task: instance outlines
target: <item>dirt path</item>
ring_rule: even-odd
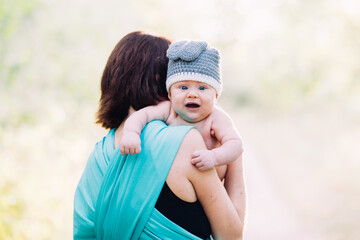
[[[298,219],[287,204],[281,197],[276,188],[267,174],[264,168],[260,165],[252,151],[251,146],[247,146],[246,153],[244,153],[244,163],[247,192],[247,213],[244,239],[247,240],[324,240],[324,239],[304,227],[300,220]]]

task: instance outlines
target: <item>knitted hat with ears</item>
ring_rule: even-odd
[[[219,62],[220,58],[218,50],[209,46],[207,42],[203,41],[174,41],[169,47],[167,54],[169,59],[167,75],[166,86],[168,92],[172,84],[180,81],[189,80],[203,82],[211,86],[215,89],[218,96],[219,96],[222,90],[222,83],[220,77],[220,69]]]

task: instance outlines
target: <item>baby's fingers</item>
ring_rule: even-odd
[[[198,169],[203,167],[205,165],[201,162],[196,162],[198,163],[194,164]]]
[[[130,152],[128,147],[124,146],[120,148],[120,151],[122,155],[128,154]]]
[[[130,155],[134,154],[135,151],[134,148],[130,148],[129,151],[129,152]]]
[[[191,161],[191,163],[195,165],[201,162],[201,158],[199,157],[193,157]]]
[[[125,155],[125,150],[123,146],[120,146],[120,151],[121,155]]]
[[[139,146],[140,147],[136,147],[135,150],[135,154],[137,154],[141,152],[141,147]]]
[[[203,166],[197,168],[201,171],[205,171],[210,169],[212,168],[206,165],[201,165]]]
[[[206,166],[203,162],[200,162],[194,165],[199,169],[197,170],[203,171],[207,170],[210,168]]]
[[[193,159],[200,156],[200,151],[195,151],[192,153],[192,157]]]
[[[141,152],[141,147],[139,146],[132,146],[134,147],[129,147],[128,152],[129,153],[131,154],[129,155],[137,154]]]

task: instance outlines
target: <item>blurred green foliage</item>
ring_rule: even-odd
[[[26,108],[18,108],[19,105],[23,104],[23,100],[21,97],[21,89],[24,83],[21,78],[21,72],[25,70],[30,60],[26,56],[26,52],[17,53],[17,44],[27,44],[23,39],[26,35],[23,35],[24,27],[32,22],[35,12],[39,5],[38,0],[0,0],[0,57],[0,101],[3,103],[7,103],[10,105],[2,105],[0,109],[0,130],[11,124],[17,126],[25,122],[30,122],[34,119],[33,115],[29,114]],[[2,131],[0,131],[0,140],[2,136]],[[15,107],[15,111],[9,109],[13,109]]]
[[[13,47],[14,42],[16,42],[15,38],[17,37],[22,25],[31,19],[38,4],[37,0],[0,0],[0,101],[2,106],[0,108],[0,151],[5,149],[2,144],[5,141],[3,137],[7,126],[6,122],[12,120],[15,125],[19,126],[21,123],[29,121],[30,116],[23,112],[20,114],[18,119],[11,119],[7,111],[8,107],[4,107],[4,103],[11,104],[9,93],[14,93],[12,90],[14,83],[17,79],[18,75],[22,68],[22,64],[18,62],[9,62],[8,56],[11,55],[10,51]],[[23,215],[24,209],[24,203],[18,192],[17,183],[6,179],[1,179],[0,184],[0,239],[24,239],[23,234],[16,231],[16,223],[20,220]],[[0,160],[5,162],[5,159]]]
[[[1,211],[0,218],[0,239],[24,239],[24,235],[20,232],[16,232],[16,224],[21,218],[23,214],[24,210],[24,205],[23,200],[18,195],[18,188],[16,187],[16,183],[7,181],[5,182],[0,182],[0,213]]]
[[[0,56],[2,56],[0,59],[0,80],[1,78],[0,86],[4,87],[9,85],[15,78],[21,67],[20,64],[15,64],[7,65],[7,56],[15,39],[17,32],[21,30],[21,26],[28,22],[32,17],[35,10],[39,3],[35,0],[0,0],[0,37],[1,41],[0,48]]]

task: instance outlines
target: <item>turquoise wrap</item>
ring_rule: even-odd
[[[108,134],[100,141],[96,145],[88,160],[87,164],[76,190],[74,202],[74,239],[200,239],[172,222],[155,209],[155,205],[174,159],[185,135],[193,127],[187,126],[175,126],[169,127],[161,121],[153,121],[146,126],[141,135],[142,145],[142,150],[140,154],[122,156],[118,148],[114,150],[114,129],[110,130]]]

